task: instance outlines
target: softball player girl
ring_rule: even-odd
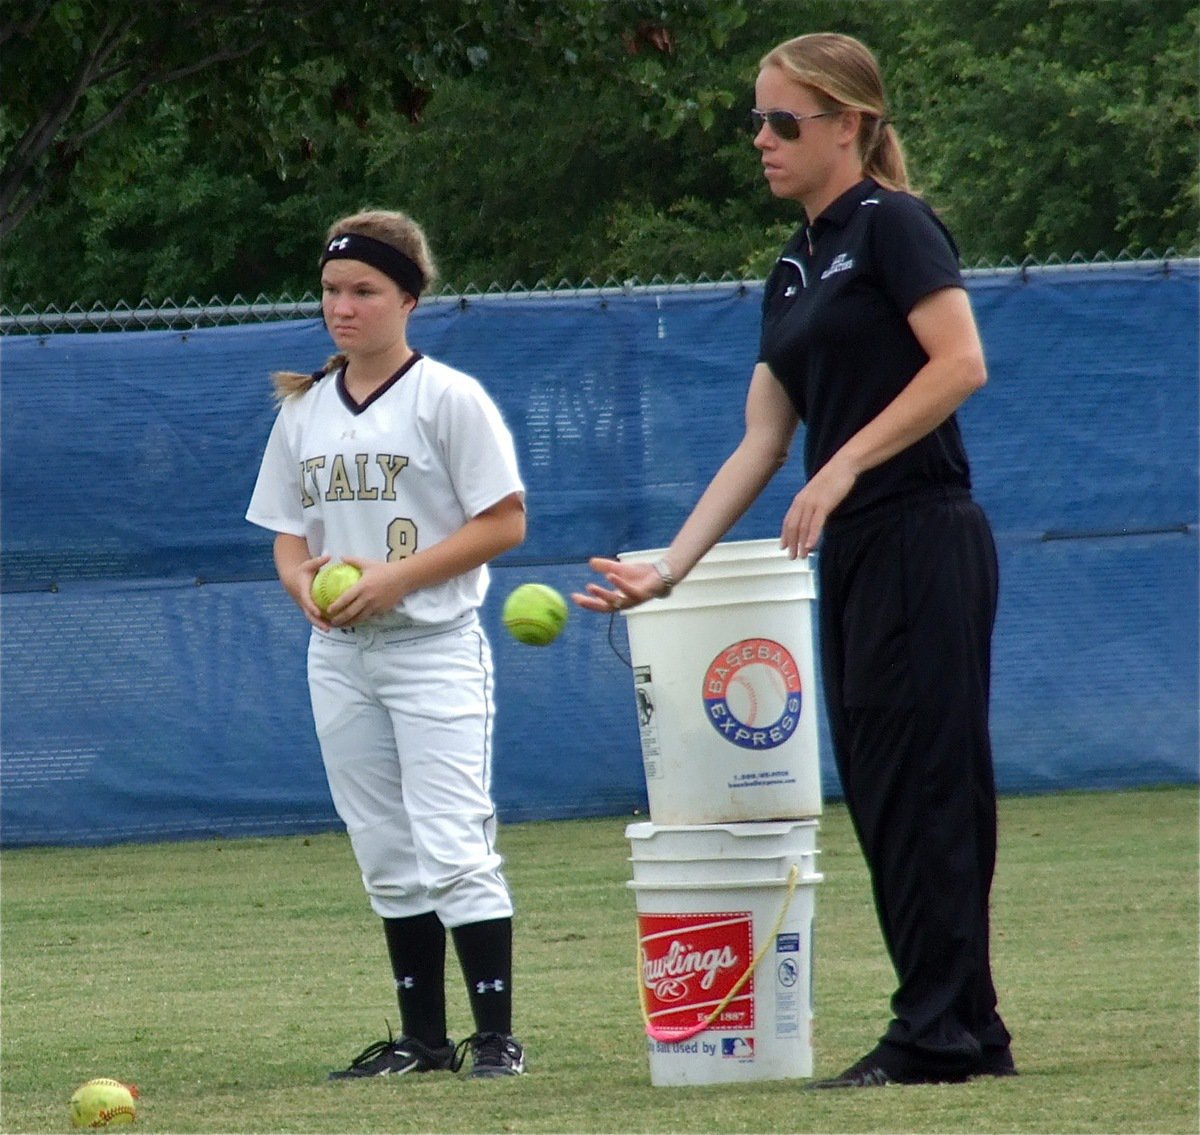
[[[523,1047],[512,1035],[512,902],[495,845],[496,817],[490,794],[494,682],[490,647],[476,614],[488,587],[487,561],[524,541],[524,492],[511,435],[494,403],[475,379],[415,351],[407,342],[408,319],[435,271],[423,231],[402,212],[364,211],[332,224],[320,263],[323,317],[339,352],[315,375],[281,373],[274,376],[280,408],[265,451],[246,519],[275,532],[274,557],[281,582],[309,621],[308,676],[315,723],[333,802],[347,828],[372,909],[381,917],[398,996],[402,1034],[371,1045],[331,1079],[458,1069],[470,1047],[473,1076],[517,1075],[524,1071]],[[468,990],[476,1031],[457,1047],[447,1036],[445,972],[446,930],[450,929]],[[316,570],[335,557],[361,568],[362,578],[322,613],[309,594]]]

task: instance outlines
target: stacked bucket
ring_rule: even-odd
[[[807,560],[790,560],[774,539],[719,543],[666,598],[625,611],[651,821],[628,825],[638,923],[638,985],[653,1085],[665,1086],[798,1078],[812,1076],[813,930],[821,797],[812,626],[815,585]],[[624,553],[622,560],[655,562],[664,549]]]

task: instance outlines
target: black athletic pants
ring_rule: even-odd
[[[897,1071],[971,1071],[979,1062],[982,1047],[1004,1048],[1011,1038],[997,1013],[989,951],[989,896],[996,856],[996,797],[988,721],[991,639],[996,610],[998,575],[994,541],[985,515],[965,491],[946,488],[891,502],[827,526],[818,558],[822,672],[835,757],[849,812],[868,865],[880,924],[899,982],[891,1002],[894,1016],[881,1042]]]

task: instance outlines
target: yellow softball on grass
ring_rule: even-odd
[[[315,575],[312,586],[312,598],[322,612],[327,613],[330,606],[346,591],[361,579],[362,573],[358,568],[337,559],[324,565]]]
[[[112,1078],[95,1078],[84,1083],[72,1095],[69,1102],[70,1113],[73,1126],[77,1128],[100,1128],[115,1125],[133,1123],[136,1117],[138,1092],[137,1087]]]
[[[507,598],[502,611],[503,622],[514,638],[525,644],[542,646],[554,642],[567,622],[568,610],[564,597],[556,590],[546,585],[537,583],[526,583],[516,588]]]

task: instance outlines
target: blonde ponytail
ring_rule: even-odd
[[[345,355],[339,353],[331,356],[317,373],[306,373],[290,371],[276,371],[271,376],[275,400],[280,403],[291,397],[298,397],[312,388],[319,379],[341,368],[347,360]]]
[[[869,119],[865,143],[862,147],[864,173],[889,189],[911,191],[904,151],[897,132],[889,120],[882,118]]]

